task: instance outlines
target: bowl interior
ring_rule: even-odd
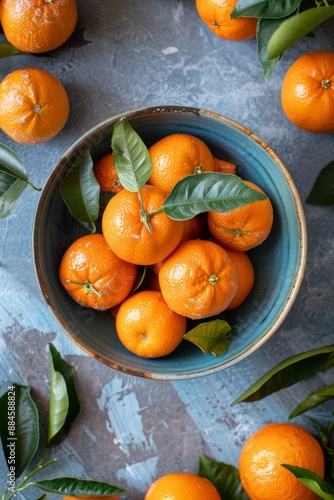
[[[34,253],[36,273],[43,294],[56,320],[65,333],[81,348],[95,358],[118,370],[139,376],[157,379],[174,379],[191,378],[216,372],[240,361],[262,345],[277,330],[290,310],[300,287],[306,263],[306,226],[302,206],[294,184],[286,168],[272,150],[262,141],[248,130],[225,117],[198,109],[175,107],[147,108],[119,115],[100,124],[84,135],[63,155],[55,166],[45,184],[36,211],[34,227]],[[85,231],[68,213],[60,193],[61,182],[80,152],[88,146],[94,161],[111,150],[111,136],[114,124],[122,117],[126,117],[148,147],[163,136],[178,132],[192,134],[202,139],[209,147],[215,156],[236,163],[239,177],[250,180],[259,185],[271,199],[274,210],[274,226],[267,240],[249,253],[255,269],[255,285],[249,297],[238,309],[226,313],[226,320],[239,326],[226,353],[218,357],[203,354],[201,350],[189,342],[183,341],[179,348],[167,357],[155,359],[140,358],[125,349],[118,339],[113,320],[108,312],[100,312],[82,307],[75,303],[59,284],[58,273],[61,258],[70,244]]]

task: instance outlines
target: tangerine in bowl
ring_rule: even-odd
[[[65,334],[88,355],[116,370],[136,376],[160,380],[188,379],[216,373],[242,361],[262,346],[280,327],[292,308],[303,280],[307,256],[307,229],[301,200],[290,173],[276,154],[265,142],[243,126],[223,116],[206,110],[176,106],[139,108],[110,118],[88,131],[59,158],[44,185],[35,214],[33,237],[35,269],[40,288],[54,318]],[[113,287],[109,285],[107,302],[99,299],[104,293],[98,273],[104,273],[102,257],[94,262],[95,285],[87,284],[86,277],[65,274],[78,260],[73,249],[85,247],[80,243],[91,240],[115,269]],[[83,176],[92,182],[99,201],[93,224],[80,221],[71,205],[77,174],[72,175],[85,154],[90,166]],[[234,227],[235,220],[249,217],[250,212],[264,223],[254,237],[248,229],[241,230]],[[141,230],[145,225],[145,238],[142,231],[129,243],[122,227],[137,223],[130,219],[140,214]],[[179,158],[186,157],[189,164],[194,150],[197,161],[194,171],[177,172]],[[131,147],[140,160],[135,175],[129,171],[128,151]],[[198,286],[203,268],[211,277],[204,290]],[[242,191],[244,199],[239,206],[223,205],[228,198],[238,198]],[[138,334],[147,341],[154,339],[154,354],[147,342],[144,349],[139,348]],[[151,231],[154,236],[154,247],[146,253],[145,239]],[[164,174],[166,150],[172,151],[171,168]],[[135,318],[139,306],[142,311],[150,311],[149,321]],[[174,145],[180,136],[191,142],[191,148]],[[157,169],[158,156],[165,158],[159,171],[148,169],[147,163]],[[121,278],[124,269],[127,274],[127,285]],[[92,225],[98,236],[92,238]],[[123,145],[130,129],[129,142]],[[110,181],[110,191],[103,187]],[[162,245],[159,237],[165,231]],[[248,279],[240,285],[244,274]],[[91,248],[90,255],[99,254]],[[168,176],[168,189],[164,184]]]

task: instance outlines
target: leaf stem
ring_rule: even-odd
[[[37,191],[41,191],[42,189],[43,188],[36,187],[32,182],[28,180],[27,182],[30,187]]]
[[[33,481],[28,483],[28,480],[41,470],[57,462],[57,458],[54,458],[50,460],[44,464],[42,464],[42,462],[45,456],[45,452],[42,458],[36,467],[32,472],[25,476],[21,482],[15,490],[11,492],[10,496],[6,496],[8,491],[8,487],[5,491],[3,495],[1,500],[10,500],[14,495],[15,497],[16,493],[25,489],[29,486],[34,485]]]
[[[89,293],[91,292],[95,294],[99,297],[101,296],[101,295],[88,280],[84,281],[65,280],[69,283],[79,285],[84,287],[84,293]]]
[[[139,201],[140,209],[140,219],[146,228],[150,233],[151,235],[153,232],[152,227],[149,220],[150,218],[151,213],[146,212],[144,208],[143,201],[140,190],[139,188],[137,192]]]

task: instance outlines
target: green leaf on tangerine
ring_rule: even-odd
[[[17,384],[9,384],[8,390],[0,397],[0,432],[3,450],[8,467],[14,464],[16,478],[20,476],[28,466],[35,455],[37,451],[39,443],[39,417],[37,408],[30,394],[30,387]]]
[[[123,187],[129,191],[134,192],[138,192],[148,180],[152,171],[152,162],[146,146],[142,140],[126,119],[121,119],[115,126],[113,130],[111,143],[113,152],[113,156],[115,167],[120,181]]]
[[[221,462],[212,461],[203,455],[200,455],[199,460],[199,466],[198,475],[207,479],[215,486],[222,498],[225,498],[231,500],[249,500],[241,485],[238,469],[232,465]]]
[[[219,319],[208,321],[206,321],[198,325],[184,335],[184,339],[196,344],[205,354],[211,353],[217,357],[225,353],[229,346],[229,339],[236,329],[230,326],[225,320]]]
[[[283,0],[279,1],[265,0],[238,0],[238,1],[231,15],[231,18],[246,17],[252,17],[270,19],[278,19],[289,15],[299,7],[303,0]]]
[[[268,59],[273,59],[281,55],[294,44],[300,40],[325,21],[334,15],[334,6],[329,6],[327,7],[319,7],[308,9],[291,17],[283,22],[278,29],[274,32],[269,41],[268,46]]]
[[[75,385],[75,376],[73,367],[63,359],[54,346],[50,342],[49,347],[52,360],[53,368],[62,375],[65,382],[67,395],[68,395],[68,408],[64,422],[58,431],[51,439],[48,446],[58,444],[64,440],[70,430],[71,426],[78,416],[81,408]]]
[[[243,182],[240,177],[233,174],[228,174],[213,172],[205,172],[205,173],[189,175],[178,182],[174,187],[167,197],[163,205],[163,209],[166,214],[173,219],[178,220],[184,220],[189,219],[200,213],[210,211],[215,211],[226,212],[247,204],[263,200],[267,198],[264,194],[253,189]]]
[[[306,200],[306,203],[315,205],[326,206],[334,206],[334,161],[332,161],[321,170]]]
[[[110,484],[97,481],[93,481],[70,477],[61,477],[47,480],[43,480],[32,483],[35,486],[44,491],[61,495],[76,496],[80,498],[87,498],[100,496],[101,497],[109,496],[115,494],[123,494],[127,492],[123,489]]]
[[[319,496],[324,500],[334,500],[334,488],[327,482],[322,479],[319,475],[312,471],[307,469],[287,464],[280,464],[285,468],[291,472],[295,477],[311,490]]]
[[[89,149],[84,149],[75,161],[73,165],[67,174],[61,185],[60,191],[64,201],[73,217],[82,222],[92,224],[95,231],[95,222],[99,215],[99,203],[100,187],[93,172],[93,163]]]

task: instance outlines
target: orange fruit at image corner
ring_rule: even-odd
[[[90,234],[79,238],[72,243],[65,253],[61,261],[59,272],[60,282],[69,295],[78,303],[83,306],[99,310],[106,310],[122,302],[129,294],[132,290],[137,276],[137,267],[130,263],[121,260],[108,246],[102,234]]]
[[[29,68],[15,70],[6,76],[0,83],[0,129],[16,142],[31,145],[48,141],[57,135],[65,125],[69,117],[70,107],[68,96],[63,84],[53,75],[43,70],[35,68]]]
[[[6,39],[15,47],[21,51],[32,53],[40,53],[53,50],[64,44],[72,34],[76,26],[78,16],[76,0],[1,0],[0,7],[0,12],[1,22]]]
[[[237,274],[235,266],[225,250],[217,244],[209,240],[186,240],[168,257],[164,260],[159,271],[159,282],[162,294],[168,305],[177,313],[192,319],[198,319],[213,316],[223,311],[231,302],[237,291]]]
[[[304,54],[295,61],[287,71],[281,89],[281,101],[283,110],[289,120],[295,125],[307,131],[314,133],[327,133],[334,132],[334,52],[328,51],[313,51]]]
[[[191,473],[170,473],[158,479],[150,485],[145,495],[144,500],[222,500],[220,495],[214,485],[207,479]]]
[[[186,331],[186,319],[173,311],[166,303],[159,291],[149,290],[143,290],[132,295],[125,300],[121,305],[116,316],[116,331],[121,342],[127,349],[139,356],[146,358],[155,358],[167,355],[174,351],[181,342]]]
[[[196,0],[196,6],[199,16],[206,25],[220,38],[230,41],[238,42],[253,38],[256,34],[257,19],[253,18],[239,17],[241,18],[231,19],[231,15],[237,3],[237,0]]]
[[[112,496],[108,496],[100,497],[102,496],[96,497],[87,497],[86,500],[101,500],[103,497],[103,500],[120,500],[120,496],[118,495],[110,495]],[[72,496],[67,496],[62,498],[64,499],[62,500],[82,500],[82,497]]]
[[[318,496],[299,481],[291,472],[284,468],[281,464],[293,465],[311,470],[323,478],[325,467],[324,454],[319,443],[311,433],[297,425],[289,423],[273,423],[263,427],[250,436],[244,445],[239,458],[239,472],[242,485],[251,500],[308,500],[317,500]]]
[[[112,197],[108,203],[102,217],[102,232],[110,248],[123,260],[140,265],[151,265],[163,260],[175,249],[180,242],[183,234],[184,226],[183,221],[174,221],[161,210],[151,215],[149,219],[151,233],[142,220],[140,203],[137,192],[133,192],[123,189]],[[167,195],[160,189],[146,184],[140,191],[144,209],[147,213],[152,212],[161,207]]]

